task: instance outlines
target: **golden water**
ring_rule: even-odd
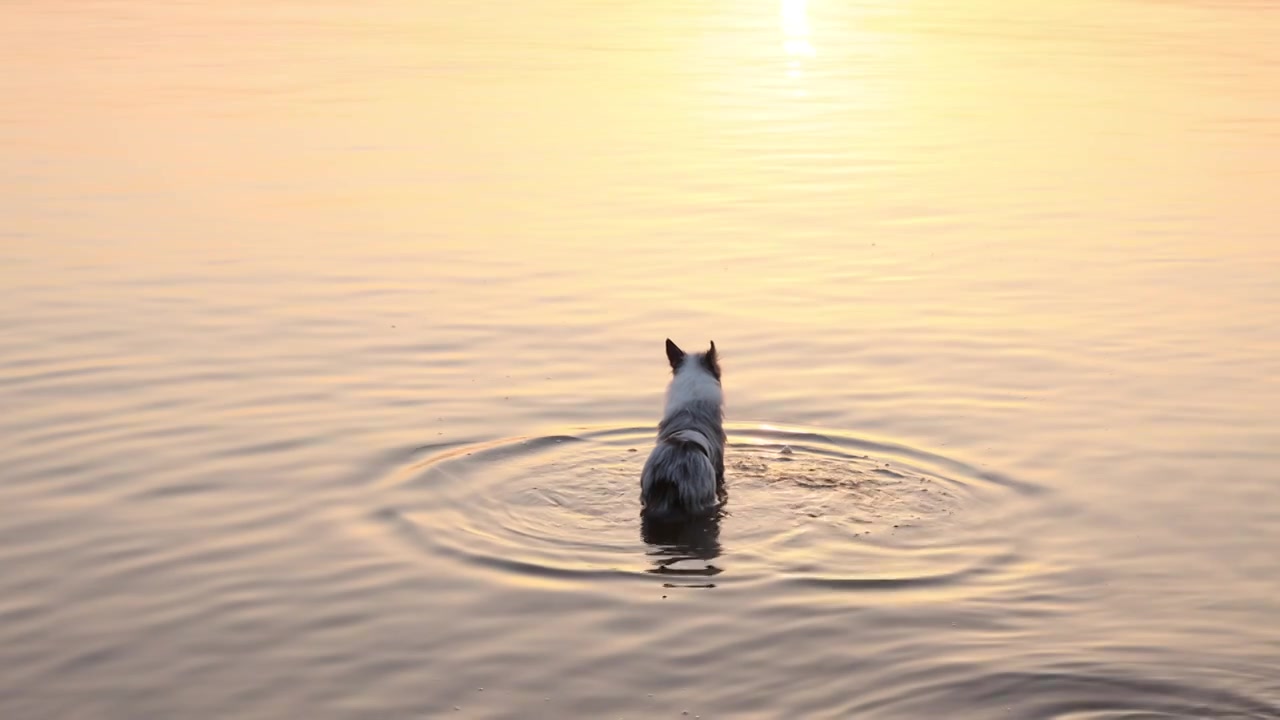
[[[820,717],[1280,717],[1280,235],[1280,11],[1268,3],[1125,0],[856,2],[299,2],[14,1],[0,10],[0,661],[0,718]],[[714,339],[722,352],[730,428],[728,516],[658,537],[637,518],[638,472],[660,410],[666,336],[690,348]]]

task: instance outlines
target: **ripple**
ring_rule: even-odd
[[[906,717],[944,716],[955,707],[983,709],[993,715],[1087,720],[1191,717],[1214,718],[1275,718],[1278,708],[1264,701],[1225,689],[1193,686],[1154,678],[1129,676],[1130,669],[1077,663],[1075,668],[1043,671],[998,672],[956,679],[907,689],[898,688],[887,698],[878,697],[878,693],[848,709],[852,715],[885,714]]]
[[[714,587],[727,583],[775,583],[843,591],[927,591],[976,585],[1007,572],[1022,560],[1014,541],[1002,531],[999,520],[1042,489],[923,450],[825,431],[754,424],[730,425],[726,477],[729,499],[721,516],[695,523],[661,524],[642,522],[638,514],[638,477],[653,437],[651,428],[613,427],[498,441],[424,446],[414,461],[391,471],[375,487],[375,506],[366,517],[397,550],[429,560],[434,569],[443,558],[464,572],[486,573],[504,583],[628,581],[658,577],[666,587]]]

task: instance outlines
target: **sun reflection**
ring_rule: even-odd
[[[781,0],[781,22],[783,37],[783,47],[787,54],[798,57],[814,57],[816,52],[810,40],[811,32],[808,15],[807,0]]]

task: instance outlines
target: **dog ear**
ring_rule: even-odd
[[[666,341],[666,353],[673,371],[678,370],[685,358],[686,354],[674,343],[668,338]]]
[[[718,361],[718,355],[714,341],[711,341],[709,351],[702,356],[702,361],[707,370],[718,380],[722,377]]]

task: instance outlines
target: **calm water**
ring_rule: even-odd
[[[605,3],[582,0],[177,3],[148,0],[15,0],[0,10],[0,508],[0,718],[743,718],[1280,718],[1280,92],[1280,9],[1263,2],[1068,0],[1061,3],[757,1]],[[657,534],[637,519],[638,474],[661,408],[665,339],[721,348],[730,427],[729,514],[718,522]]]

